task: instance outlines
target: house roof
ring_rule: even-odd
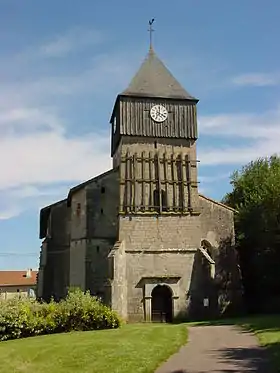
[[[129,85],[121,94],[123,96],[132,96],[166,98],[175,99],[192,100],[199,101],[188,93],[174,77],[171,73],[157,56],[153,49],[150,50],[140,68],[131,81]]]
[[[26,275],[27,271],[0,271],[0,286],[15,286],[32,285],[36,285],[38,271],[31,271],[31,277],[26,277]]]

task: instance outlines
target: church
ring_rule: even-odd
[[[128,322],[149,321],[168,321],[187,318],[197,319],[215,317],[240,304],[241,292],[240,273],[234,246],[234,209],[199,193],[198,172],[198,161],[196,153],[196,143],[198,139],[197,116],[198,100],[185,90],[159,58],[151,45],[146,58],[126,89],[116,97],[110,121],[112,169],[70,189],[65,199],[40,209],[40,237],[42,241],[38,279],[38,298],[48,301],[52,297],[57,300],[65,297],[69,288],[78,287],[100,298]]]

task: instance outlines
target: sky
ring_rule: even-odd
[[[70,187],[95,176],[111,168],[109,119],[116,95],[125,89],[147,53],[149,43],[148,20],[155,17],[154,47],[157,54],[185,88],[198,99],[198,122],[199,130],[198,149],[200,192],[219,200],[231,189],[230,178],[232,172],[258,157],[278,153],[280,148],[280,73],[279,24],[280,0],[245,0],[227,1],[221,0],[177,1],[151,0],[134,1],[128,0],[39,1],[31,0],[0,0],[0,236],[0,270],[37,268],[41,242],[38,237],[40,208],[65,197]]]

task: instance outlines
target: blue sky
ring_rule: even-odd
[[[259,156],[266,156],[279,151],[280,135],[280,76],[279,23],[280,1],[240,0],[232,2],[222,0],[198,1],[179,0],[171,2],[161,0],[134,2],[126,0],[36,1],[0,0],[0,240],[0,269],[37,268],[40,243],[38,237],[38,216],[40,207],[65,197],[69,187],[111,168],[109,116],[117,93],[124,89],[146,55],[148,48],[147,20],[155,16],[154,46],[158,55],[186,89],[200,100],[198,105],[200,138],[198,142],[199,174],[202,192],[218,200],[230,189],[229,176],[234,170]]]

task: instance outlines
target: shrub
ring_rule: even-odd
[[[42,303],[26,298],[18,299],[18,298],[6,301],[0,301],[0,341],[38,335],[72,331],[75,330],[92,330],[110,328],[118,328],[120,325],[120,319],[116,313],[99,301],[96,297],[92,297],[89,292],[85,293],[78,289],[70,290],[66,299],[59,302]]]
[[[96,297],[92,297],[89,292],[84,294],[79,289],[70,291],[66,299],[61,301],[56,309],[55,318],[58,327],[63,329],[63,331],[80,330],[90,330],[110,328],[116,328],[120,326],[120,320],[115,312],[114,312],[106,306],[101,303]]]

